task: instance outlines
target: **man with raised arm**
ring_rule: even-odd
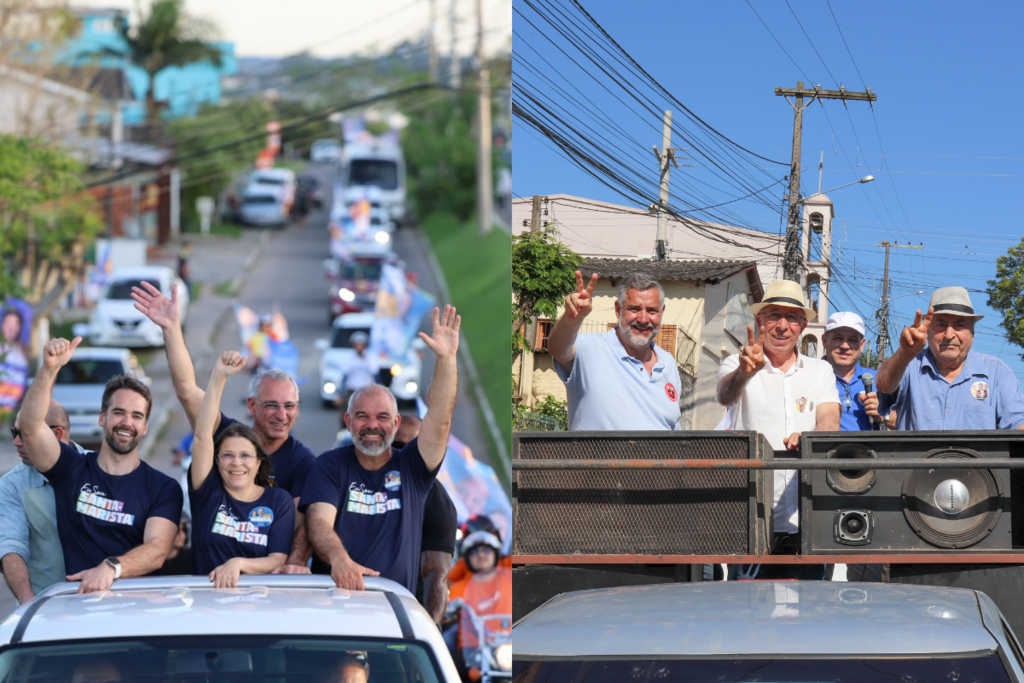
[[[148,387],[130,376],[116,376],[108,382],[103,393],[99,423],[105,434],[100,450],[80,456],[72,446],[61,442],[45,421],[53,385],[59,369],[68,363],[82,338],[72,340],[56,339],[47,342],[42,352],[42,365],[25,397],[20,416],[21,437],[32,465],[47,478],[54,489],[58,530],[64,553],[68,581],[81,581],[79,593],[107,590],[116,578],[147,575],[161,568],[177,532],[184,497],[178,483],[140,460],[137,446],[147,432],[152,400]]]
[[[748,327],[748,342],[741,352],[723,359],[718,376],[718,401],[729,408],[730,429],[761,432],[775,450],[794,450],[798,448],[800,433],[807,431],[840,431],[840,404],[833,369],[826,361],[801,355],[798,350],[799,339],[809,320],[815,320],[817,312],[805,305],[802,288],[796,283],[784,280],[768,284],[763,301],[751,307],[760,330],[756,341],[752,327]],[[798,478],[794,470],[774,470],[774,530],[773,553],[796,552],[799,508]],[[799,567],[787,574],[772,575],[774,565],[764,565],[760,574],[748,578],[824,578],[824,565]]]
[[[442,315],[434,308],[432,335],[419,334],[436,356],[435,369],[427,397],[428,408],[417,437],[400,450],[391,448],[401,420],[394,397],[387,388],[376,384],[363,386],[351,397],[345,419],[354,443],[320,455],[302,493],[302,505],[306,512],[309,537],[315,551],[314,573],[329,573],[340,588],[363,590],[365,576],[383,576],[400,583],[415,594],[418,577],[425,502],[445,455],[457,391],[457,354],[461,320],[454,307],[446,305]]]
[[[271,460],[275,485],[291,495],[298,509],[302,489],[315,461],[315,454],[291,433],[299,415],[299,390],[294,378],[279,369],[259,373],[251,380],[247,405],[256,432]],[[132,296],[136,303],[135,307],[163,330],[167,357],[176,395],[193,430],[205,391],[197,385],[194,367],[180,326],[180,310],[176,288],[172,288],[172,296],[169,300],[154,286],[143,282],[141,287],[133,287]],[[295,534],[287,563],[274,573],[304,573],[310,553],[310,547],[302,514],[297,509]],[[236,421],[221,412],[215,430],[215,438]]]
[[[552,328],[548,342],[556,373],[567,387],[569,430],[646,430],[679,429],[680,414],[679,403],[680,379],[676,362],[671,352],[661,349],[654,341],[660,331],[665,305],[664,289],[657,280],[643,273],[631,273],[620,282],[615,308],[618,324],[608,332],[579,334],[584,320],[593,308],[593,292],[598,279],[596,271],[585,288],[581,271],[576,271],[577,290],[566,297],[563,315]]]
[[[932,295],[928,311],[923,317],[918,309],[913,324],[902,331],[897,352],[882,363],[877,372],[877,390],[889,393],[899,390],[895,410],[897,414],[896,430],[961,430],[1024,429],[1024,395],[1012,370],[1001,359],[972,350],[976,322],[984,316],[975,313],[966,289],[954,286],[937,289]]]

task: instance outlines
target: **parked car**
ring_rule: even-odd
[[[333,139],[318,139],[312,143],[310,153],[310,161],[315,164],[335,164],[339,163],[341,154],[341,146],[339,142]]]
[[[240,222],[245,225],[256,226],[283,226],[287,224],[289,214],[280,196],[275,192],[250,185],[242,195],[240,210]]]
[[[401,146],[377,142],[370,144],[355,144],[347,145],[342,154],[341,182],[346,191],[346,199],[350,188],[363,187],[375,187],[379,192],[379,201],[388,218],[401,226],[406,220],[406,171]]]
[[[651,585],[571,592],[559,595],[517,622],[513,629],[515,683],[625,681],[682,681],[704,683],[724,681],[765,681],[863,683],[885,680],[918,682],[1003,683],[1024,681],[1021,646],[993,601],[982,593],[966,589],[894,584],[779,581],[740,581]]]
[[[279,196],[285,208],[285,213],[287,216],[295,199],[297,187],[296,175],[293,170],[282,168],[256,169],[250,176],[246,193],[269,190]]]
[[[103,593],[77,594],[78,584],[62,583],[49,588],[8,616],[0,625],[0,683],[18,683],[85,680],[192,683],[231,681],[318,682],[343,680],[338,664],[366,667],[371,683],[459,683],[459,676],[436,625],[410,592],[392,581],[366,577],[366,591],[339,590],[328,576],[242,576],[237,589],[215,589],[206,577],[178,576],[119,580]],[[94,675],[80,675],[90,666]]]
[[[125,348],[104,348],[80,346],[66,365],[59,370],[52,392],[53,398],[62,404],[67,411],[70,421],[70,438],[84,446],[98,446],[103,437],[103,430],[99,425],[102,397],[106,382],[116,375],[132,375],[147,385],[151,382],[135,355]]]
[[[111,274],[90,318],[88,336],[91,344],[97,346],[151,347],[164,346],[163,331],[135,308],[130,290],[144,281],[159,289],[164,296],[171,298],[172,286],[176,286],[181,310],[180,318],[183,325],[187,324],[188,310],[190,299],[187,287],[171,268],[164,266],[139,266],[119,269]]]
[[[352,347],[351,336],[357,332],[364,332],[370,339],[370,348],[373,348],[372,327],[375,316],[374,311],[340,315],[333,322],[330,338],[320,339],[315,342],[315,347],[322,353],[319,365],[320,395],[324,406],[334,406],[342,397],[342,384],[346,367],[356,352]],[[422,343],[418,338],[409,348],[404,358],[377,358],[379,383],[390,388],[401,408],[413,406],[421,388],[421,361],[417,351]]]

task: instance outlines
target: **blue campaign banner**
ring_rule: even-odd
[[[407,352],[421,325],[423,317],[434,305],[434,298],[408,281],[404,270],[398,266],[385,264],[382,269],[375,310],[375,318],[371,331],[371,353],[390,358],[403,358]]]
[[[19,299],[7,299],[0,308],[0,417],[13,413],[23,397],[27,384],[29,373],[28,355],[27,351],[30,337],[32,313],[32,306]]]
[[[501,533],[504,553],[508,554],[511,549],[511,506],[508,494],[498,478],[494,469],[474,457],[470,448],[453,436],[450,436],[448,447],[438,478],[445,487],[456,507],[458,518],[460,524],[474,514],[485,514],[492,520]]]
[[[299,377],[299,362],[300,358],[298,349],[294,343],[289,340],[282,341],[270,341],[270,359],[269,363],[271,367],[288,373],[298,381]]]

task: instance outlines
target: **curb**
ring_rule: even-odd
[[[469,346],[464,334],[460,333],[460,357],[463,362],[468,375],[474,394],[481,409],[493,442],[498,451],[501,470],[505,474],[505,482],[512,482],[512,472],[508,451],[499,428],[493,411],[483,390],[479,375],[471,354]],[[453,301],[444,275],[429,240],[418,230],[414,233],[421,246],[434,273],[442,297],[449,303]]]
[[[236,291],[242,287],[248,274],[252,269],[272,235],[270,231],[263,231],[256,243],[250,249],[243,264],[241,271],[230,280],[232,291]],[[140,459],[148,461],[159,440],[156,438],[164,428],[170,417],[173,407],[167,406],[162,409],[158,410],[155,419],[151,419],[149,426],[153,438],[147,438],[144,443],[140,445],[139,451]],[[212,345],[213,337],[224,323],[225,316],[233,309],[230,302],[218,316],[206,341],[207,346]],[[199,350],[190,349],[194,359],[196,352],[205,352],[207,349]]]

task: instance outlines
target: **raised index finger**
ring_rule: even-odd
[[[766,330],[764,326],[760,326],[759,330],[758,341],[758,346],[763,348],[765,335],[766,335]]]
[[[577,289],[577,293],[581,293],[584,291],[582,274],[580,270],[576,270],[575,273],[576,283]]]
[[[927,314],[925,315],[921,326],[922,330],[926,330],[929,328],[934,312],[934,307],[929,307]]]
[[[748,336],[748,346],[755,346],[755,340],[752,326],[747,326]]]
[[[592,294],[596,285],[598,278],[597,272],[593,273],[589,284],[586,290],[586,294],[591,295]]]

